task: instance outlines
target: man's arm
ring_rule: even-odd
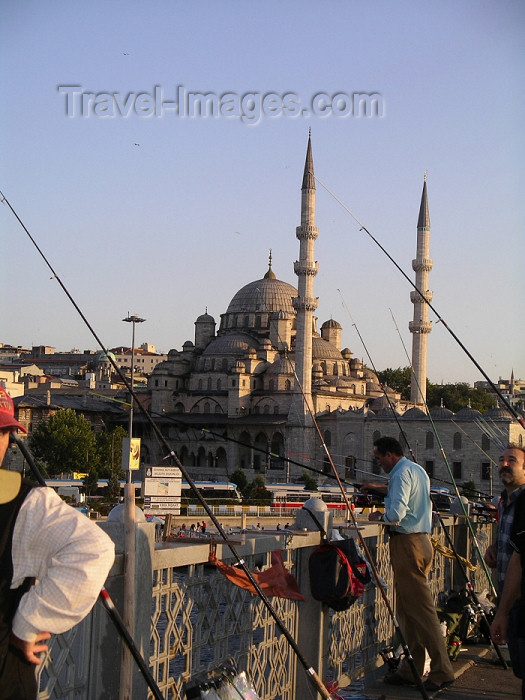
[[[385,496],[388,490],[388,484],[384,483],[374,482],[365,482],[359,487],[361,492],[366,495],[377,493],[377,494]]]
[[[522,574],[521,557],[519,552],[515,551],[512,555],[507,569],[502,597],[500,602],[493,622],[491,626],[491,634],[492,638],[496,644],[501,644],[507,642],[507,633],[509,612],[513,605],[520,597],[521,578]]]
[[[12,588],[19,586],[25,577],[34,577],[38,580],[22,597],[13,620],[12,633],[23,642],[34,642],[43,632],[56,633],[65,632],[83,619],[91,610],[106,579],[114,559],[114,545],[110,538],[94,523],[61,500],[51,488],[34,488],[26,498],[16,519],[13,540],[13,573]]]

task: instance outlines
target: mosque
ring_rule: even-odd
[[[433,326],[428,319],[428,307],[419,291],[410,293],[415,315],[409,326],[413,337],[412,352],[414,379],[409,403],[388,387],[382,388],[375,373],[354,357],[350,349],[341,347],[342,326],[334,319],[324,321],[318,332],[315,311],[319,301],[314,295],[314,280],[318,270],[313,251],[319,231],[315,223],[316,193],[311,140],[309,136],[301,190],[301,218],[295,234],[299,242],[299,258],[294,265],[298,287],[277,279],[272,269],[271,250],[268,268],[260,279],[248,283],[235,293],[219,323],[207,312],[196,319],[194,341],[186,341],[181,350],[171,349],[166,360],[157,364],[148,381],[153,414],[193,479],[223,480],[240,467],[250,480],[259,473],[269,482],[298,480],[307,467],[317,469],[320,474],[331,471],[325,450],[327,446],[342,476],[355,477],[360,463],[365,470],[378,471],[370,456],[373,439],[382,434],[399,435],[399,431],[391,416],[394,408],[425,453],[421,462],[433,476],[438,476],[439,449],[429,437],[428,418],[421,408],[425,403],[427,340]],[[430,221],[425,177],[417,227],[417,252],[412,264],[417,289],[422,290],[428,302],[433,297],[427,285],[432,262],[429,256]],[[163,457],[155,440],[149,437],[144,425],[142,458],[148,464],[160,464]],[[482,481],[484,458],[462,440],[463,447],[476,463],[476,481]],[[448,419],[447,428],[451,438],[459,431],[449,421],[454,414],[443,408],[437,419]],[[508,434],[514,421],[508,414],[502,418]],[[474,421],[472,414],[457,418]]]

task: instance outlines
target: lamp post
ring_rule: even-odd
[[[124,547],[125,551],[124,562],[124,597],[123,620],[132,637],[134,636],[135,624],[135,588],[136,564],[135,560],[136,546],[135,489],[132,478],[131,451],[131,442],[133,434],[133,416],[134,398],[133,394],[134,382],[134,359],[135,325],[146,320],[135,315],[130,316],[128,311],[128,316],[121,320],[132,324],[131,365],[131,376],[130,381],[131,391],[129,415],[129,442],[127,476],[124,494]],[[128,700],[132,698],[133,659],[127,647],[123,646],[120,679],[120,700]]]

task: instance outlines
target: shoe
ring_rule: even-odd
[[[437,691],[445,688],[452,685],[454,681],[453,680],[449,681],[445,681],[440,684],[435,682],[428,678],[423,684],[424,688],[429,691]]]
[[[384,677],[383,682],[386,684],[396,686],[414,686],[415,684],[414,682],[405,678],[398,673],[396,672],[391,674]]]

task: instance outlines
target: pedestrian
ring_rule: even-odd
[[[51,635],[65,632],[81,621],[94,605],[114,560],[114,545],[110,538],[93,522],[61,499],[52,488],[40,487],[22,478],[19,472],[0,469],[0,700],[36,700],[37,692],[35,669],[41,662],[40,654],[47,651]],[[12,432],[25,429],[14,417],[13,402],[5,390],[0,386],[0,466],[4,459]]]
[[[390,478],[388,483],[364,483],[361,487],[362,493],[379,492],[385,496],[385,512],[374,511],[369,514],[369,520],[383,522],[388,526],[390,555],[394,576],[398,620],[418,673],[422,677],[424,673],[426,650],[430,657],[430,671],[424,683],[425,690],[434,691],[448,686],[454,682],[454,675],[437,615],[428,580],[433,558],[433,549],[430,537],[432,526],[432,512],[429,477],[421,466],[405,458],[400,443],[394,438],[384,436],[374,442],[373,454],[377,461]],[[414,680],[409,663],[405,657],[397,670],[384,678],[384,682],[390,685],[414,685]]]
[[[513,443],[509,443],[499,459],[498,466],[499,475],[504,486],[498,506],[498,525],[495,543],[489,546],[485,552],[484,559],[489,567],[497,569],[497,580],[498,606],[502,596],[510,561],[516,548],[513,544],[511,537],[516,524],[523,520],[525,526],[525,448]],[[522,643],[519,630],[520,612],[520,603],[515,601],[513,605],[508,609],[508,619],[505,631],[513,673],[525,683],[525,665],[521,651]]]
[[[204,521],[202,521],[201,530],[201,531],[204,535],[206,532],[206,522]]]
[[[496,645],[508,643],[510,639],[509,631],[512,610],[516,618],[512,620],[514,639],[513,653],[511,658],[514,672],[520,677],[516,672],[525,668],[525,568],[522,563],[525,555],[525,509],[521,508],[515,514],[510,542],[514,551],[509,561],[502,593],[491,628],[491,636]],[[525,699],[525,679],[522,678],[522,700]]]

